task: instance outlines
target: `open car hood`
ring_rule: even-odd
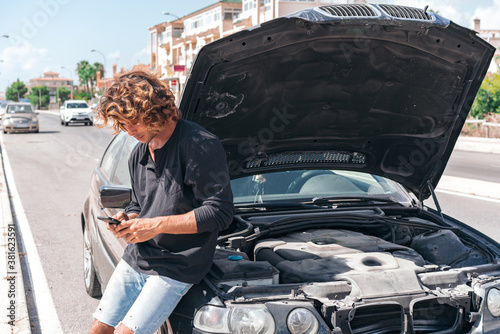
[[[434,188],[441,177],[494,52],[494,48],[476,35],[474,31],[459,26],[433,13],[418,9],[398,6],[365,4],[324,6],[298,12],[231,35],[204,46],[195,60],[181,100],[180,108],[185,118],[200,124],[220,138],[226,149],[231,178],[278,170],[326,168],[361,171],[383,176],[401,183],[423,200],[430,195],[429,182]]]

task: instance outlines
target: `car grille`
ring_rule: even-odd
[[[425,20],[432,20],[429,16],[424,10],[416,8],[398,6],[394,5],[380,5],[380,8],[384,10],[388,15],[400,18],[414,19]]]
[[[460,319],[461,319],[459,309],[446,304],[441,304],[435,299],[419,301],[414,305],[412,315],[413,313],[413,322],[414,332],[419,334],[428,333],[433,333],[441,331],[445,331],[459,326],[461,324]]]
[[[373,305],[362,305],[351,310],[347,316],[332,315],[332,322],[338,327],[342,328],[342,333],[364,333],[368,334],[383,333],[402,333],[406,326],[413,327],[413,333],[418,334],[423,334],[440,332],[445,333],[460,333],[464,332],[463,313],[461,309],[445,303],[440,303],[435,298],[416,302],[411,309],[411,316],[406,316],[402,306],[398,304],[392,303]],[[405,319],[411,319],[408,325],[405,325]]]
[[[372,17],[379,16],[369,5],[357,4],[348,4],[344,5],[339,5],[321,6],[320,9],[333,16],[342,17]],[[393,5],[387,5],[383,4],[378,6],[384,13],[392,17],[409,19],[424,20],[430,21],[433,19],[423,9]]]
[[[375,306],[365,306],[354,309],[355,313],[354,316],[350,322],[350,326],[353,334],[358,333],[402,333],[404,318],[403,308],[399,305],[377,305]]]
[[[334,16],[345,17],[355,17],[372,16],[376,16],[375,12],[368,6],[360,4],[356,5],[355,3],[350,5],[325,6],[319,8],[325,11]]]

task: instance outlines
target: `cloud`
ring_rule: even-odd
[[[12,78],[27,78],[27,80],[38,77],[43,73],[40,70],[45,64],[49,57],[49,51],[45,48],[37,48],[28,42],[27,42],[14,46],[10,46],[2,50],[0,58],[4,61],[0,63],[0,71],[2,74],[3,81],[0,88],[3,90],[7,84],[4,82],[6,77],[12,80]]]
[[[476,8],[473,15],[474,19],[476,17],[480,19],[481,25],[480,24],[481,29],[485,29],[498,30],[500,29],[500,25],[498,20],[498,16],[500,11],[500,0],[494,0],[489,6]]]
[[[150,54],[150,50],[148,46],[145,47],[135,54],[133,60],[137,62],[138,63],[148,63],[149,61]]]
[[[121,51],[119,50],[116,51],[108,54],[108,58],[113,59],[119,59],[121,55]]]

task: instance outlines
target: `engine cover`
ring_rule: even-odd
[[[379,238],[347,230],[318,229],[289,234],[279,239],[267,239],[258,243],[255,248],[255,259],[259,261],[268,261],[280,271],[280,283],[322,282],[330,281],[351,275],[355,276],[359,273],[396,271],[409,269],[415,272],[421,271],[425,261],[416,251],[410,248],[388,242]]]

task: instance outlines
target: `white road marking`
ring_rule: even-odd
[[[475,195],[466,194],[453,191],[443,190],[436,189],[436,193],[437,192],[454,195],[468,198],[486,201],[491,202],[498,204],[500,204],[500,200],[487,197],[486,197]]]
[[[59,318],[57,314],[48,283],[45,276],[37,249],[26,214],[21,202],[19,194],[16,187],[12,170],[2,136],[0,136],[1,145],[5,174],[15,211],[18,224],[26,252],[25,256],[31,273],[31,279],[33,283],[33,294],[38,315],[41,332],[55,334],[63,333]]]
[[[479,180],[458,177],[452,176],[442,176],[436,188],[436,191],[446,191],[458,194],[469,195],[474,197],[483,198],[487,198],[495,200],[500,200],[500,183],[491,182]]]

